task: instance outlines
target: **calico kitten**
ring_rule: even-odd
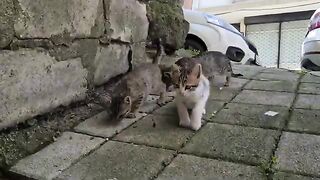
[[[196,61],[192,59],[188,61],[177,61],[173,67],[172,76],[172,81],[176,89],[176,101],[179,118],[179,125],[183,127],[192,128],[190,129],[196,130],[200,129],[201,125],[201,121],[210,92],[210,86],[209,81],[202,72],[202,65],[196,62]],[[190,116],[188,111],[191,111]]]
[[[144,103],[146,99],[149,94],[156,94],[160,93],[160,97],[158,100],[158,105],[162,105],[166,103],[167,99],[166,94],[166,85],[162,81],[162,72],[159,66],[161,59],[164,54],[164,50],[160,40],[159,42],[157,51],[157,55],[154,59],[153,63],[148,63],[142,64],[124,76],[117,84],[112,93],[108,93],[103,95],[98,98],[102,106],[106,107],[111,110],[111,115],[114,119],[112,120],[120,120],[124,118],[134,118],[140,106]]]

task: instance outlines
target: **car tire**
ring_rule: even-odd
[[[189,49],[201,51],[199,52],[201,53],[206,51],[206,47],[205,47],[199,42],[195,40],[191,39],[187,39],[185,43],[185,49]]]

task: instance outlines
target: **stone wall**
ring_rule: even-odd
[[[0,0],[0,130],[17,124],[35,116],[51,111],[57,107],[62,105],[66,106],[74,102],[85,100],[88,89],[104,84],[117,75],[125,73],[132,67],[138,66],[141,62],[147,62],[145,50],[146,43],[160,37],[164,39],[165,49],[176,49],[182,47],[187,31],[188,25],[183,19],[180,1],[152,0],[56,0]]]

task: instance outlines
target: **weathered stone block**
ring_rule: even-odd
[[[313,94],[320,94],[320,84],[310,83],[301,83],[299,87],[299,88],[298,92],[300,93]]]
[[[272,71],[268,72],[264,72],[259,74],[252,79],[261,80],[274,80],[291,81],[297,81],[299,79],[300,75],[296,73],[285,71],[284,72],[278,71]]]
[[[320,178],[310,177],[306,176],[298,175],[282,172],[276,172],[273,176],[273,180],[320,180]]]
[[[115,137],[116,140],[126,142],[130,142],[149,145],[157,147],[163,147],[173,149],[179,149],[187,140],[194,133],[191,130],[184,128],[179,127],[178,120],[176,116],[159,115],[150,115],[142,119],[132,126],[122,132]]]
[[[103,5],[102,0],[57,0],[53,1],[49,0],[18,0],[16,9],[18,9],[18,19],[15,23],[15,30],[18,37],[23,38],[52,38],[56,40],[68,37],[98,37],[102,35],[105,29],[104,24]]]
[[[95,85],[100,85],[106,82],[111,79],[111,78],[123,73],[127,72],[129,68],[129,61],[128,59],[129,47],[125,45],[112,44],[108,46],[102,46],[98,47],[97,53],[95,59],[90,66],[92,66],[94,73],[94,81]]]
[[[277,131],[272,130],[268,130],[256,128],[246,127],[227,125],[208,123],[201,129],[182,150],[184,152],[189,154],[193,154],[198,156],[215,158],[224,159],[235,161],[239,161],[251,164],[259,165],[268,161],[276,144],[276,139],[279,134]]]
[[[105,111],[104,111],[92,117],[81,123],[76,127],[75,126],[75,131],[91,135],[96,136],[107,138],[109,138],[120,132],[138,120],[144,115],[140,113],[138,113],[136,118],[132,119],[124,119],[120,122],[116,124],[117,123],[111,123],[109,117],[110,119],[109,114]]]
[[[210,89],[210,94],[209,99],[217,100],[227,102],[231,100],[240,92],[238,90],[226,89],[220,89],[219,87],[211,86]]]
[[[259,90],[275,91],[288,92],[293,92],[296,90],[298,82],[296,81],[279,81],[281,80],[275,81],[276,80],[270,81],[264,81],[252,80],[251,82],[244,87],[244,89]]]
[[[310,109],[320,109],[320,96],[318,95],[301,94],[300,93],[297,97],[297,99],[294,105],[295,108]]]
[[[291,172],[299,174],[303,174],[316,176],[320,176],[320,166],[319,162],[320,158],[320,150],[319,152],[320,144],[320,136],[304,134],[301,134],[285,132],[282,136],[279,145],[278,149],[276,152],[277,163],[276,164],[276,169],[287,172]]]
[[[206,106],[206,114],[203,115],[203,119],[208,120],[212,118],[214,116],[215,116],[218,111],[222,109],[225,104],[225,102],[219,101],[208,100]]]
[[[163,172],[159,175],[158,180],[179,179],[215,179],[220,180],[224,179],[251,180],[266,180],[266,177],[258,167],[244,165],[210,159],[203,158],[187,155],[178,155],[169,166],[167,166]]]
[[[285,119],[289,116],[289,108],[276,106],[254,105],[246,104],[242,104],[230,103],[213,118],[211,120],[218,123],[222,123],[233,124],[237,125],[267,128],[279,128],[279,129],[283,127],[285,123]],[[273,111],[279,113],[274,116],[268,116],[264,114],[269,111]]]
[[[87,72],[83,67],[80,59],[73,59],[68,61],[58,62],[46,53],[41,51],[23,49],[18,51],[2,51],[0,54],[0,97],[1,101],[0,112],[0,129],[11,126],[37,115],[47,112],[61,105],[67,105],[72,102],[82,100],[85,98],[87,89]]]
[[[146,5],[136,0],[105,0],[106,9],[107,9],[106,15],[110,22],[111,34],[111,39],[119,40],[125,42],[143,42],[147,39],[149,23],[146,15],[147,13],[146,9]]]
[[[1,0],[0,3],[0,33],[0,48],[2,48],[8,46],[14,36],[14,5],[12,0]]]
[[[270,105],[274,105],[290,107],[290,106],[292,103],[295,95],[294,93],[280,92],[263,91],[259,91],[243,90],[232,102],[246,103],[251,104]]]
[[[177,112],[176,103],[174,102],[170,102],[172,103],[169,103],[166,105],[160,108],[155,111],[154,110],[154,114],[164,115],[168,115],[177,117],[178,116]]]
[[[242,78],[249,79],[254,77],[260,72],[264,70],[265,68],[258,66],[243,65],[239,65],[233,64],[232,66],[233,72],[237,74],[239,73],[243,75],[243,76],[239,77]]]
[[[74,179],[99,179],[103,180],[112,179],[150,179],[158,173],[162,168],[163,163],[168,162],[172,157],[174,152],[173,151],[149,147],[117,142],[109,141],[97,150],[68,169],[55,179],[57,180]]]
[[[302,132],[313,133],[320,134],[320,120],[319,122],[320,116],[320,110],[308,110],[298,109],[294,109],[294,110],[292,113],[290,120],[288,124],[288,129],[290,130]]]
[[[320,76],[312,74],[313,73],[309,73],[305,75],[304,75],[301,80],[301,82],[308,83],[320,83]]]
[[[58,175],[67,168],[80,158],[85,155],[105,141],[104,139],[79,134],[75,133],[67,132],[60,137],[56,141],[40,151],[28,157],[23,159],[10,169],[10,171],[25,176],[29,178],[40,179],[52,179]]]

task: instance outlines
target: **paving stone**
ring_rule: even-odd
[[[316,178],[304,176],[298,175],[282,172],[276,172],[273,176],[273,180],[320,180],[320,178]]]
[[[249,81],[245,79],[233,78],[231,78],[230,85],[229,87],[222,87],[223,82],[217,82],[220,80],[214,81],[214,79],[211,83],[210,91],[210,95],[209,99],[211,99],[223,101],[227,102],[231,100],[235,95],[239,93],[240,89]]]
[[[215,76],[215,78],[211,80],[210,84],[212,85],[210,86],[216,87],[220,87],[218,88],[222,87],[222,89],[237,90],[241,89],[249,80],[245,79],[237,78],[230,78],[230,82],[228,83],[230,83],[228,87],[224,87],[225,80],[225,76],[220,76],[222,77]]]
[[[193,131],[178,126],[178,118],[173,116],[159,115],[149,115],[116,136],[115,140],[140,144],[150,145],[151,146],[168,148],[173,149],[180,149],[181,145],[185,143],[190,136],[193,135]]]
[[[283,73],[290,72],[290,70],[278,68],[274,68],[270,67],[272,68],[267,68],[262,71],[264,73]]]
[[[117,142],[109,141],[100,148],[68,169],[59,176],[56,180],[73,179],[75,180],[80,179],[147,179],[156,175],[158,171],[162,168],[163,164],[172,158],[174,152],[167,150],[149,147]]]
[[[105,111],[104,111],[92,117],[79,124],[76,128],[75,126],[75,131],[78,132],[88,134],[94,136],[104,137],[105,138],[109,138],[120,132],[138,120],[143,117],[144,114],[140,113],[138,113],[136,118],[132,119],[126,118],[122,120],[118,123],[116,123],[108,121],[109,116],[107,112]]]
[[[244,89],[259,90],[277,91],[291,92],[295,92],[295,91],[297,87],[298,82],[296,81],[270,81],[263,81],[253,80],[245,86]]]
[[[206,106],[206,113],[207,114],[203,115],[203,119],[208,120],[213,116],[220,110],[222,109],[225,103],[225,102],[210,100],[208,100]]]
[[[280,171],[291,172],[299,174],[304,174],[309,175],[320,176],[320,150],[319,152],[320,146],[320,136],[304,134],[292,133],[288,132],[284,132],[282,136],[280,141],[279,146],[276,152],[276,157],[278,162],[275,167]]]
[[[247,179],[254,180],[262,180],[266,178],[262,172],[258,167],[243,165],[234,163],[202,158],[188,155],[178,155],[169,166],[167,166],[157,179],[159,180],[178,179],[233,179],[242,180],[240,179],[247,180]]]
[[[320,96],[318,95],[299,94],[296,101],[294,105],[295,108],[310,109],[320,109]]]
[[[234,65],[233,63],[232,67],[233,71],[235,74],[239,74],[239,73],[243,75],[244,76],[238,77],[241,78],[249,79],[255,76],[260,72],[264,70],[265,68],[257,66],[243,65]]]
[[[320,94],[320,84],[308,83],[301,83],[299,87],[299,88],[298,92],[300,93],[313,94]]]
[[[320,134],[320,110],[308,110],[298,109],[294,109],[294,110],[291,116],[290,120],[288,124],[288,128],[289,130],[303,132]]]
[[[78,159],[97,147],[106,140],[99,138],[95,138],[90,136],[74,133],[69,132],[65,132],[62,136],[57,139],[57,141],[51,144],[45,148],[38,152],[21,160],[14,166],[10,170],[11,172],[19,174],[30,178],[39,179],[51,179],[55,177],[60,174],[63,170],[67,168]]]
[[[172,115],[178,118],[177,110],[176,105],[176,103],[174,102],[170,102],[172,103],[169,103],[162,107],[154,111],[153,114],[165,115],[169,115],[173,116]]]
[[[284,125],[287,118],[289,114],[288,108],[285,107],[273,106],[258,105],[242,104],[230,103],[223,109],[213,118],[211,118],[211,121],[221,123],[240,125],[267,128],[282,128]],[[280,113],[274,116],[268,116],[264,114],[269,111],[273,111],[278,113]]]
[[[263,72],[265,73],[261,73],[254,77],[253,79],[258,80],[274,80],[291,81],[297,81],[299,79],[300,75],[296,73],[290,72],[272,72],[274,73],[267,72]]]
[[[213,158],[226,159],[232,161],[237,161],[244,162],[250,164],[259,165],[266,162],[270,159],[271,155],[276,143],[276,139],[279,135],[278,131],[261,129],[258,128],[244,127],[229,125],[218,124],[208,123],[202,128],[200,132],[195,135],[182,151],[186,153],[201,156]]]
[[[215,87],[211,86],[209,99],[222,101],[227,102],[229,101],[236,96],[239,92],[239,90],[234,90],[223,88],[224,89],[219,89],[219,87]]]
[[[146,102],[140,107],[139,112],[144,113],[150,113],[154,111],[155,109],[159,108],[159,104],[158,106],[157,101],[159,98],[159,96],[150,95],[149,97],[148,95]]]
[[[203,115],[203,119],[207,120],[211,118],[213,116],[220,110],[221,110],[225,103],[226,102],[212,100],[208,100],[207,102],[206,109],[206,113],[207,114]],[[158,110],[154,111],[154,114],[164,115],[168,115],[173,116],[179,119],[175,102],[172,102],[163,107],[159,108]]]
[[[307,74],[306,75],[302,77],[301,82],[306,83],[320,83],[320,76],[317,76],[309,73]]]
[[[275,105],[284,106],[290,107],[294,99],[294,93],[280,92],[263,91],[243,90],[232,102],[246,103],[251,104],[271,105]]]

